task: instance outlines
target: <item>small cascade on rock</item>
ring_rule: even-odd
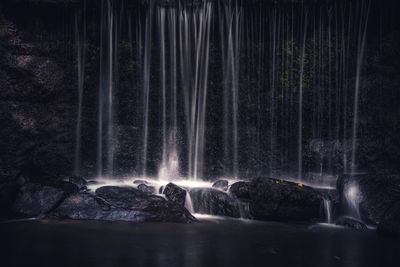
[[[345,203],[346,201],[345,214],[343,215],[349,216],[358,220],[361,220],[360,210],[359,208],[359,204],[361,200],[361,193],[360,193],[358,185],[354,183],[350,183],[345,186],[344,191]]]
[[[192,214],[194,214],[195,213],[192,200],[190,194],[190,190],[187,190],[186,193],[185,204],[185,208]]]
[[[236,201],[238,201],[238,205],[240,214],[240,218],[243,219],[252,219],[252,217],[250,211],[250,204],[248,202],[244,202],[239,200]]]
[[[331,224],[332,222],[332,205],[331,200],[330,200],[326,198],[324,198],[323,201],[324,206],[324,210],[326,221],[326,223]]]

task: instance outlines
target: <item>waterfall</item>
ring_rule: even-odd
[[[303,172],[302,173],[303,145],[303,91],[303,85],[304,71],[305,49],[305,45],[307,33],[307,23],[308,9],[304,10],[304,17],[303,21],[304,25],[302,41],[301,49],[300,62],[300,72],[299,77],[300,75],[299,86],[299,103],[298,124],[298,180],[301,181]]]
[[[205,138],[205,126],[207,95],[208,71],[212,13],[213,9],[213,3],[208,1],[204,1],[200,6],[196,6],[194,10],[192,8],[184,6],[180,11],[179,18],[179,27],[180,57],[182,75],[181,76],[181,85],[184,92],[184,99],[188,146],[188,175],[190,179],[196,180],[202,176]]]
[[[231,0],[227,3],[219,5],[219,21],[221,41],[222,57],[224,101],[223,103],[224,109],[224,159],[225,165],[231,166],[230,175],[237,178],[238,176],[238,100],[239,84],[240,46],[242,30],[242,18],[241,20],[242,10],[238,5],[238,1]]]
[[[78,98],[78,108],[76,124],[75,143],[74,165],[74,169],[73,173],[77,176],[81,174],[81,154],[82,122],[83,96],[84,88],[85,66],[86,52],[85,48],[86,32],[86,1],[84,1],[83,10],[78,10],[75,15],[75,44],[77,52],[77,76]],[[81,29],[80,25],[84,26]]]
[[[359,17],[358,28],[357,51],[357,57],[355,83],[354,103],[353,110],[353,118],[352,141],[352,152],[351,156],[352,164],[352,173],[356,173],[356,159],[357,141],[358,133],[357,135],[358,127],[358,118],[360,86],[360,78],[361,74],[366,42],[367,28],[371,2],[369,1],[361,1],[361,5]]]
[[[96,14],[100,21],[93,23],[83,12],[77,13],[74,21],[77,62],[78,96],[75,141],[74,175],[81,173],[81,165],[93,162],[99,176],[137,175],[168,180],[186,177],[193,180],[214,176],[236,177],[262,175],[307,181],[316,172],[323,178],[350,170],[349,160],[354,173],[356,165],[360,99],[362,95],[361,77],[365,50],[370,1],[332,2],[322,4],[310,3],[260,3],[248,5],[239,0],[158,1],[154,0],[143,1],[101,0],[100,14]],[[99,77],[97,106],[86,108],[82,92],[90,89],[90,83],[84,83],[85,69],[89,72],[89,52],[97,51],[99,46]],[[97,131],[96,159],[82,159],[82,139],[90,139],[84,134]],[[97,130],[83,124],[92,109],[96,109]],[[91,22],[90,27],[98,27],[100,35],[86,33],[86,21]],[[313,143],[322,143],[322,151],[312,151]],[[130,81],[125,76],[125,69],[120,73],[121,64],[130,71]],[[128,163],[118,164],[121,158],[128,158]],[[120,55],[130,54],[129,59]]]
[[[99,86],[98,109],[97,161],[97,174],[100,178],[105,173],[109,176],[113,176],[114,152],[115,139],[114,132],[114,105],[115,67],[117,63],[117,50],[116,46],[118,38],[116,29],[117,27],[118,19],[115,14],[115,8],[113,0],[103,0],[101,5],[101,21],[100,44],[100,77]],[[106,163],[104,167],[104,160],[106,160]],[[104,144],[106,145],[106,149],[104,149]]]
[[[143,145],[142,154],[143,152],[142,161],[142,173],[143,177],[147,177],[147,164],[148,156],[147,158],[148,146],[148,132],[149,110],[149,105],[150,83],[151,57],[152,33],[153,18],[154,6],[154,2],[155,1],[151,0],[146,14],[145,31],[144,47],[143,70],[143,114],[144,118],[143,127]]]
[[[177,34],[176,27],[177,13],[175,9],[160,7],[157,10],[158,19],[157,22],[157,27],[159,31],[160,55],[161,90],[162,100],[162,157],[161,164],[158,175],[160,179],[175,179],[180,177],[179,162],[179,158],[177,144],[177,133],[178,129],[177,124],[177,61]],[[168,38],[166,38],[166,33],[168,33]]]

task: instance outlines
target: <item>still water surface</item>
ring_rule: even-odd
[[[144,224],[114,222],[46,221],[48,220],[0,223],[0,251],[2,266],[35,266],[48,267],[97,266],[101,267],[122,266],[188,266],[192,267],[203,266],[282,266],[295,267],[300,266],[309,267],[313,266],[324,267],[352,266],[356,267],[383,266],[399,266],[400,240],[381,237],[371,230],[365,231],[356,231],[343,228],[321,225],[291,224],[233,220],[212,219],[193,224],[148,223]]]

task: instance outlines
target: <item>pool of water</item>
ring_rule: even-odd
[[[39,266],[43,267],[78,266],[188,266],[192,267],[201,266],[318,266],[358,266],[362,267],[375,266],[397,266],[400,249],[400,240],[378,236],[373,230],[359,231],[326,225],[289,224],[240,220],[229,220],[222,218],[210,218],[205,216],[201,222],[193,224],[147,223],[142,224],[115,222],[34,220],[0,223],[0,251],[2,266]]]

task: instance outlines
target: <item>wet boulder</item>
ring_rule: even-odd
[[[73,177],[69,177],[69,182],[77,186],[79,190],[85,190],[87,187],[88,183],[83,177],[77,176],[71,176]]]
[[[214,182],[212,186],[214,188],[221,189],[219,190],[227,191],[229,186],[229,182],[226,180],[218,180]]]
[[[109,204],[107,204],[101,199],[92,194],[88,193],[76,193],[66,198],[60,205],[60,206],[51,213],[51,216],[55,217],[73,219],[87,220],[90,219],[92,220],[101,219],[106,216],[111,208]]]
[[[142,210],[147,208],[152,205],[156,205],[157,202],[161,202],[166,201],[162,197],[154,196],[149,196],[145,193],[138,189],[127,187],[107,186],[98,188],[95,192],[97,196],[103,199],[108,203],[114,207],[120,208],[133,209],[137,209]]]
[[[363,230],[367,229],[367,226],[362,222],[354,218],[353,218],[345,216],[338,218],[338,220],[336,221],[336,225],[342,226],[358,230]]]
[[[240,199],[249,199],[249,187],[248,183],[242,181],[234,183],[230,186],[229,191],[231,194]]]
[[[103,199],[93,194],[87,193],[77,193],[67,198],[50,216],[53,217],[80,220],[94,220],[117,221],[145,222],[150,221],[161,221],[184,222],[189,222],[190,220],[183,215],[185,214],[172,213],[168,214],[156,213],[151,211],[145,210],[127,208],[117,207],[112,205]]]
[[[172,202],[177,204],[178,206],[183,207],[185,206],[186,195],[187,193],[185,190],[178,186],[172,183],[168,183],[165,188],[164,191],[164,193],[167,199]]]
[[[17,183],[9,182],[11,183],[6,183],[0,184],[0,216],[8,215],[12,213],[12,208],[15,201],[18,195],[18,194],[20,187]]]
[[[85,220],[127,221],[136,222],[174,222],[189,223],[197,220],[185,209],[172,204],[161,197],[145,194],[136,189],[131,192],[126,191],[126,188],[118,188],[106,187],[96,194],[87,193],[83,192],[72,195],[65,199],[59,207],[50,214],[50,217]],[[119,193],[121,193],[120,197],[115,196]],[[138,201],[146,204],[139,204]],[[126,204],[121,204],[122,201]]]
[[[255,219],[262,220],[293,221],[312,221],[317,219],[321,219],[321,215],[320,210],[323,200],[321,196],[317,191],[310,187],[295,183],[269,178],[261,178],[263,177],[254,179],[249,183],[250,213]]]
[[[194,211],[197,213],[210,214],[215,215],[232,217],[236,218],[240,217],[240,213],[239,209],[238,200],[234,197],[220,190],[211,188],[195,188],[190,191],[190,195],[192,200]]]
[[[377,229],[378,233],[385,235],[392,236],[400,236],[400,201],[395,203],[384,213],[384,214],[379,223]]]
[[[156,190],[153,186],[149,186],[145,184],[142,184],[138,185],[137,189],[143,192],[144,193],[148,194],[152,194],[156,192]]]
[[[96,202],[91,201],[91,205],[96,209],[101,209],[103,212],[101,216],[96,213],[94,218],[86,218],[89,219],[114,220],[136,221],[173,222],[192,222],[197,220],[183,207],[181,207],[170,201],[168,201],[162,197],[145,193],[135,188],[127,187],[105,186],[96,190],[94,198]],[[66,214],[66,217],[73,219],[76,212],[79,212],[79,209],[74,209],[72,214]],[[75,199],[69,200],[67,199],[66,207],[73,205]],[[83,198],[89,198],[85,195],[79,194],[74,196],[78,199]],[[87,204],[82,207],[86,208]]]
[[[45,214],[50,211],[58,205],[63,199],[66,195],[62,189],[50,186],[41,185],[37,184],[30,183],[21,187],[16,200],[14,204],[14,211],[19,214],[34,216]]]

